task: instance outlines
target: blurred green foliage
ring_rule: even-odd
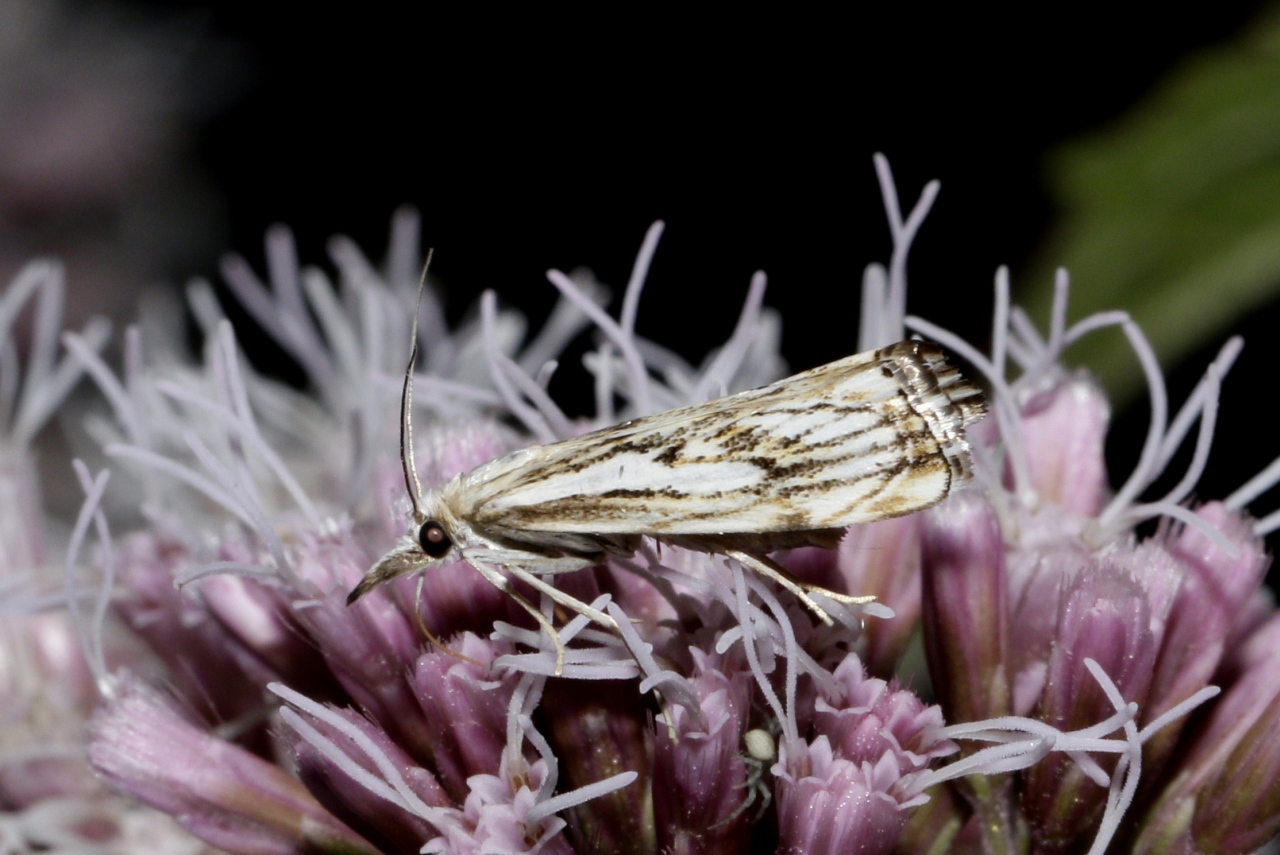
[[[1280,289],[1280,7],[1271,9],[1233,41],[1192,55],[1155,86],[1143,101],[1111,126],[1055,151],[1049,158],[1047,182],[1059,216],[1035,262],[1020,276],[1018,300],[1040,324],[1048,317],[1054,267],[1065,266],[1071,274],[1070,320],[1104,309],[1127,309],[1142,326],[1165,366],[1173,365],[1197,348],[1224,337],[1232,322],[1274,299]],[[1119,405],[1145,387],[1121,333],[1089,337],[1072,355],[1072,362],[1084,362],[1101,378]]]

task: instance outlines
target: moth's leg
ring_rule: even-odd
[[[550,597],[556,602],[573,611],[582,615],[608,629],[617,631],[617,624],[612,617],[592,607],[569,594],[554,587],[531,572],[516,564],[505,567],[510,574]]]
[[[565,649],[553,624],[544,616],[540,610],[512,588],[509,579],[497,570],[472,559],[469,563],[491,584],[518,604],[535,619],[545,633],[551,638],[556,650],[556,662],[554,676],[562,676],[564,667]]]
[[[559,604],[611,630],[617,630],[617,625],[611,617],[541,579],[540,575],[552,575],[580,570],[593,564],[579,557],[548,557],[525,551],[482,548],[463,549],[463,558],[476,567],[483,562],[499,565],[513,576],[525,582],[540,592],[546,594]]]
[[[764,556],[758,557],[735,550],[726,550],[724,554],[767,578],[772,579],[788,590],[821,619],[827,625],[833,625],[834,621],[805,591],[798,581],[794,580],[779,566]]]
[[[554,575],[576,571],[597,563],[573,556],[553,557],[544,556],[534,552],[505,549],[495,549],[482,547],[463,549],[463,557],[467,560],[478,560],[506,567],[513,564],[532,568],[536,566],[536,571],[529,569],[539,575]]]
[[[829,614],[811,598],[807,592],[816,593],[846,605],[860,605],[875,601],[875,596],[863,596],[857,597],[839,593],[822,587],[794,579],[787,571],[767,556],[756,556],[736,550],[725,550],[724,554],[781,585],[795,596],[827,625],[832,625],[833,621]]]

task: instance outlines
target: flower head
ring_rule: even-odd
[[[194,367],[151,347],[148,329],[130,331],[119,375],[98,358],[88,335],[66,337],[67,346],[107,399],[115,419],[93,425],[112,466],[111,486],[139,497],[141,525],[112,535],[122,516],[102,504],[107,477],[78,466],[86,501],[69,543],[71,578],[106,594],[67,601],[102,699],[88,730],[88,758],[104,779],[205,842],[229,851],[458,852],[885,852],[927,844],[962,852],[1191,848],[1257,846],[1280,813],[1262,782],[1274,768],[1276,621],[1255,596],[1268,559],[1242,506],[1266,484],[1252,484],[1224,502],[1191,507],[1186,499],[1206,461],[1220,382],[1239,348],[1231,343],[1173,419],[1146,340],[1121,312],[1065,325],[1066,278],[1047,338],[1007,305],[1007,277],[997,275],[998,321],[989,356],[905,311],[905,255],[937,189],[932,184],[904,219],[885,162],[878,160],[894,241],[894,258],[866,275],[862,345],[883,345],[920,330],[970,361],[991,386],[992,416],[974,432],[975,486],[922,515],[882,521],[846,533],[838,548],[775,553],[776,568],[636,538],[637,549],[592,567],[539,576],[502,557],[449,563],[347,596],[373,563],[403,543],[411,507],[397,455],[401,357],[386,343],[409,339],[417,262],[415,220],[398,213],[388,263],[380,270],[343,239],[330,245],[340,281],[299,266],[287,231],[268,235],[268,283],[235,258],[223,267],[232,291],[305,371],[308,393],[286,388],[251,371],[207,285],[189,291],[207,341],[204,363]],[[753,278],[737,329],[712,358],[696,368],[634,335],[635,308],[661,228],[647,234],[617,320],[605,313],[599,285],[551,273],[563,300],[546,327],[525,344],[523,319],[482,297],[476,324],[449,330],[429,288],[419,312],[424,366],[414,374],[412,481],[435,485],[531,441],[545,442],[777,379],[777,320],[763,309],[764,276]],[[1111,324],[1129,336],[1152,388],[1153,428],[1133,473],[1112,495],[1101,456],[1108,407],[1096,385],[1058,364],[1067,344]],[[586,421],[567,418],[545,391],[559,349],[587,323],[600,335],[585,364],[593,374],[599,411]],[[146,649],[128,675],[104,651],[107,607]],[[1142,499],[1198,419],[1191,469],[1167,496]],[[920,628],[936,706],[927,704],[902,661]],[[1159,518],[1155,535],[1139,537],[1136,524]]]

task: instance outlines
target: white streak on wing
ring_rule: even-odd
[[[541,504],[579,495],[596,495],[618,490],[661,490],[675,487],[691,495],[703,492],[702,488],[714,488],[715,492],[735,492],[749,489],[760,481],[760,469],[748,463],[730,460],[726,461],[688,464],[682,467],[678,481],[674,481],[671,467],[654,463],[650,458],[637,455],[625,460],[614,458],[575,473],[573,478],[542,481],[504,495],[487,504],[486,511]]]
[[[869,409],[867,411],[851,413],[839,418],[832,417],[829,413],[820,410],[797,416],[792,416],[783,422],[782,429],[792,436],[804,435],[806,445],[813,446],[832,441],[842,435],[855,431],[872,431],[880,419],[880,414]],[[870,445],[877,438],[880,442],[891,441],[884,433],[877,437],[870,438],[866,444]]]

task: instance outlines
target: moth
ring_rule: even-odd
[[[632,555],[646,536],[664,544],[724,555],[783,585],[827,623],[832,619],[809,594],[817,593],[844,604],[868,601],[799,582],[768,556],[774,551],[808,545],[835,548],[848,526],[912,513],[935,505],[971,478],[971,453],[964,431],[987,410],[982,392],[959,373],[939,346],[925,341],[905,341],[824,365],[757,389],[617,424],[576,438],[518,450],[480,466],[423,495],[413,461],[410,416],[412,370],[417,351],[416,338],[401,400],[401,459],[412,508],[410,533],[370,569],[347,599],[349,605],[385,580],[465,560],[532,615],[557,645],[557,674],[564,656],[550,621],[511,585],[515,578],[560,604],[614,630],[614,619],[552,586],[543,577],[596,565],[612,555]]]

